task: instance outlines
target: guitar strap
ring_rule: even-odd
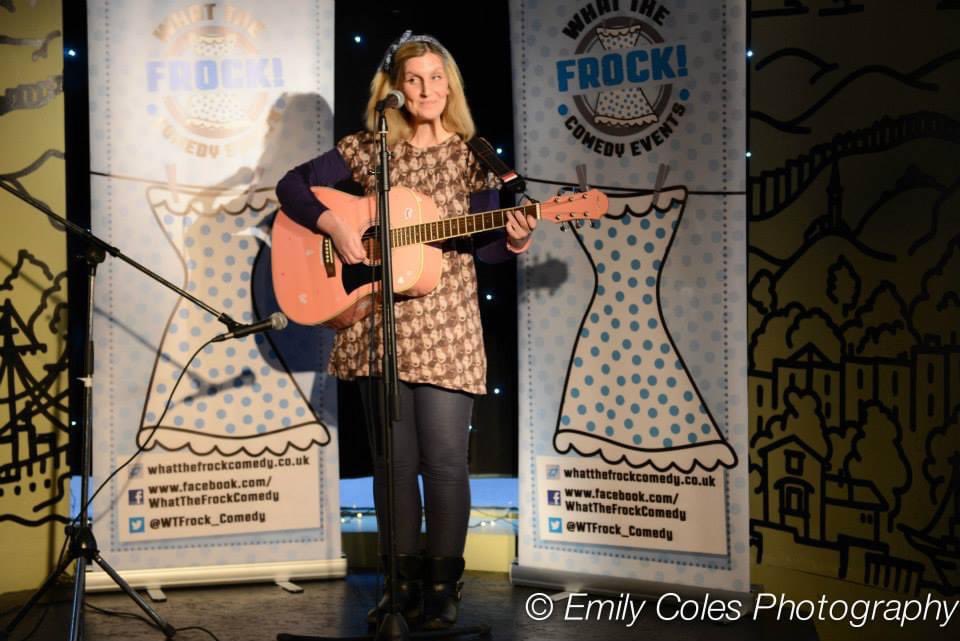
[[[502,182],[505,189],[515,194],[519,194],[525,191],[525,181],[515,170],[511,168],[500,158],[487,140],[479,136],[475,136],[466,143],[484,167],[496,174]]]

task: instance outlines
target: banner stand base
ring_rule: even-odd
[[[262,563],[131,570],[118,572],[134,589],[189,587],[237,584],[246,583],[338,578],[344,578],[347,573],[347,561],[345,556],[338,559],[273,563]],[[103,571],[89,571],[86,578],[86,592],[102,592],[116,589],[116,585]]]
[[[616,597],[624,593],[639,597],[655,599],[667,593],[674,593],[685,599],[702,599],[708,594],[712,600],[738,601],[742,604],[741,617],[752,616],[759,587],[751,585],[751,592],[743,592],[642,580],[611,576],[589,574],[519,565],[519,561],[515,560],[510,566],[509,579],[512,585],[531,587],[558,592],[573,592]]]

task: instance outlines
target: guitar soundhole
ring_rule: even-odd
[[[363,239],[363,244],[367,257],[366,264],[372,265],[376,265],[380,264],[380,248],[378,238],[373,237]]]

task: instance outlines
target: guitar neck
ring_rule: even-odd
[[[540,206],[538,202],[530,204],[449,218],[391,229],[391,246],[397,247],[415,244],[430,243],[458,237],[468,236],[473,234],[505,227],[507,220],[507,212],[519,210],[526,215],[532,215],[540,219]]]

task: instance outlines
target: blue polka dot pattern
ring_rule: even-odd
[[[208,452],[214,449],[226,454],[244,449],[254,455],[268,448],[275,452],[284,450],[291,443],[301,446],[329,443],[330,435],[311,409],[289,372],[284,368],[262,335],[208,345],[179,385],[153,441],[172,450],[188,445],[196,452]],[[198,215],[193,208],[187,215],[174,216],[168,231],[173,238],[182,237],[180,244],[185,257],[187,289],[202,292],[213,308],[232,309],[232,314],[248,322],[254,318],[250,288],[223,286],[237,281],[250,282],[250,269],[260,245],[244,230],[258,222],[243,209],[240,215]],[[169,395],[169,386],[177,377],[189,357],[209,338],[224,330],[210,314],[182,300],[174,311],[161,347],[162,354],[156,361],[141,436],[152,431]],[[213,201],[201,210],[217,206]]]
[[[664,263],[685,203],[674,200],[665,211],[649,211],[640,218],[627,212],[618,218],[606,218],[600,230],[582,229],[582,235],[599,234],[603,239],[584,243],[596,267],[597,288],[592,307],[586,314],[593,330],[579,333],[573,350],[576,368],[571,369],[560,412],[565,419],[560,421],[554,443],[559,452],[575,448],[582,453],[600,453],[610,462],[625,457],[631,464],[641,465],[654,461],[660,469],[673,464],[689,471],[697,463],[712,469],[719,462],[731,465],[736,458],[707,409],[676,351],[658,305],[649,304],[660,297],[659,269]],[[629,413],[604,406],[614,389],[616,405],[629,407]],[[678,365],[675,375],[660,375],[669,366]],[[575,415],[563,410],[571,403],[578,408]],[[682,419],[663,425],[664,417],[677,417]],[[598,432],[594,425],[602,420],[605,429]]]

